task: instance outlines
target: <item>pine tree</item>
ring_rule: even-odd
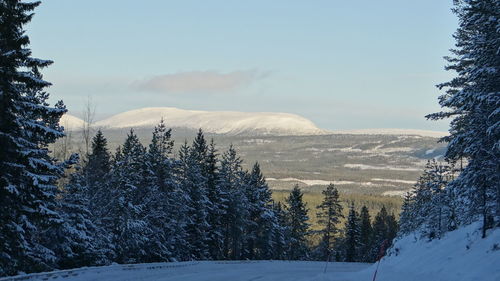
[[[376,261],[382,244],[385,244],[385,248],[388,249],[396,235],[397,231],[397,223],[393,215],[389,215],[384,205],[375,217],[373,224],[373,236],[371,254],[371,262]]]
[[[79,167],[76,167],[76,171],[71,174],[69,183],[65,185],[59,201],[59,207],[63,223],[61,228],[48,234],[55,246],[54,250],[58,258],[58,266],[61,268],[75,268],[92,265],[104,264],[106,260],[104,248],[101,248],[102,244],[97,241],[97,237],[98,230],[92,219],[92,214],[89,209],[89,200],[87,187],[84,176]]]
[[[416,210],[415,209],[414,203],[414,199],[411,192],[407,192],[404,197],[399,221],[400,229],[400,235],[404,235],[408,234],[416,229],[414,225],[414,219]]]
[[[103,221],[108,211],[109,205],[112,200],[112,193],[110,189],[109,181],[111,165],[111,155],[108,150],[107,140],[100,129],[92,139],[91,146],[91,152],[87,156],[87,160],[83,161],[81,170],[77,171],[71,176],[78,178],[78,182],[81,187],[81,191],[86,193],[86,206],[91,214],[90,218],[95,228],[94,236],[94,247],[99,249],[96,264],[109,264],[114,254],[113,253],[110,233],[106,230],[106,221]]]
[[[178,174],[181,187],[188,196],[188,208],[187,212],[188,222],[186,227],[187,241],[190,248],[191,259],[205,259],[209,256],[207,243],[208,241],[207,232],[209,229],[209,225],[207,221],[209,202],[206,193],[206,179],[202,174],[200,165],[197,159],[195,158],[191,148],[186,143],[180,148],[179,155],[180,165]]]
[[[264,256],[269,258],[270,255],[268,251],[272,246],[271,236],[270,232],[272,227],[274,214],[271,209],[271,192],[262,174],[259,163],[255,163],[250,174],[249,175],[246,184],[246,194],[248,201],[250,210],[249,219],[249,224],[247,228],[247,240],[245,243],[247,248],[245,257],[249,259],[261,258]]]
[[[337,226],[343,216],[342,212],[343,208],[340,203],[338,190],[334,186],[333,184],[329,184],[325,190],[322,193],[324,196],[322,203],[317,207],[319,210],[317,214],[318,222],[323,227],[320,232],[322,235],[322,240],[320,246],[321,256],[319,257],[323,260],[330,256],[331,253],[334,248],[334,244],[337,234],[339,234],[340,230]]]
[[[387,238],[386,238],[388,242],[387,247],[389,247],[391,246],[393,241],[396,237],[399,230],[399,226],[395,216],[394,213],[391,213],[391,214],[387,216],[386,225],[387,223]]]
[[[89,190],[93,195],[98,193],[97,189],[99,188],[110,169],[110,155],[107,146],[107,140],[104,136],[101,130],[98,130],[96,134],[92,139],[91,146],[91,153],[87,157],[87,162],[84,171],[88,187],[89,185]]]
[[[173,214],[179,210],[182,206],[183,202],[176,191],[176,185],[174,171],[174,163],[170,157],[173,148],[174,142],[171,138],[171,129],[167,129],[163,118],[154,129],[151,142],[146,153],[147,181],[148,194],[147,205],[148,223],[152,229],[151,235],[148,239],[147,254],[147,262],[153,262],[175,260],[175,256],[172,252],[172,248],[179,246],[174,241],[183,240],[183,231],[179,231],[178,226],[181,222],[173,219]]]
[[[218,184],[219,188],[225,196],[223,201],[225,213],[222,219],[224,236],[223,245],[223,253],[225,258],[236,259],[241,259],[244,253],[245,231],[249,223],[249,204],[245,192],[245,174],[242,170],[241,165],[241,160],[232,144],[229,149],[222,155],[221,166],[219,171]]]
[[[152,231],[145,217],[146,217],[148,190],[145,184],[146,173],[145,160],[145,150],[134,131],[131,129],[124,143],[123,147],[115,158],[115,162],[112,168],[110,186],[112,194],[112,201],[108,210],[107,214],[104,215],[103,222],[109,227],[109,231],[112,233],[113,245],[115,247],[116,261],[120,263],[136,263],[146,260],[147,254],[145,246]]]
[[[227,194],[223,191],[218,183],[219,177],[218,161],[218,156],[214,141],[212,139],[208,150],[205,162],[206,164],[207,188],[207,195],[208,199],[211,204],[211,207],[208,211],[208,215],[207,219],[210,227],[208,235],[208,243],[210,258],[219,260],[224,258],[223,249],[224,240],[223,221],[224,215],[226,215],[227,207]]]
[[[355,209],[353,201],[350,207],[348,216],[345,227],[345,237],[344,241],[345,245],[344,244],[345,250],[345,261],[350,262],[358,261],[360,245],[361,245],[360,238],[360,225],[359,216]]]
[[[289,233],[289,243],[287,251],[289,260],[300,260],[308,257],[308,253],[307,238],[309,234],[308,210],[305,202],[303,202],[303,193],[296,184],[286,200],[287,206],[287,222]]]
[[[364,206],[361,208],[360,217],[360,260],[364,262],[371,262],[371,255],[372,241],[373,231],[369,212],[368,207]]]
[[[276,203],[273,202],[273,211],[275,219],[275,224],[273,228],[272,239],[273,237],[272,255],[271,259],[277,260],[281,260],[285,259],[288,255],[287,250],[287,246],[289,243],[289,230],[287,222],[287,215],[280,202]]]
[[[461,203],[458,211],[460,223],[469,223],[481,217],[483,222],[483,237],[486,236],[486,230],[495,224],[500,225],[500,169],[500,151],[499,147],[500,131],[500,113],[498,109],[500,104],[500,57],[498,53],[500,46],[498,27],[500,19],[500,3],[496,0],[480,0],[462,1],[456,0],[453,11],[459,16],[459,27],[454,36],[456,43],[456,49],[452,50],[453,56],[445,58],[450,64],[445,68],[456,72],[457,76],[448,82],[438,85],[439,89],[446,89],[445,93],[439,97],[439,102],[444,111],[428,115],[427,118],[434,120],[452,118],[450,125],[450,135],[442,140],[448,142],[446,157],[453,161],[460,161],[463,157],[468,163],[459,176],[450,185],[457,197],[457,201]]]
[[[58,125],[60,117],[67,111],[62,102],[57,102],[54,108],[48,105],[49,94],[43,89],[51,84],[43,80],[40,70],[53,62],[34,58],[28,46],[30,42],[22,27],[34,17],[32,12],[41,2],[26,3],[16,0],[0,1],[0,66],[1,70],[0,81],[0,275],[10,275],[22,270],[29,272],[52,269],[56,260],[53,251],[44,244],[45,238],[40,236],[48,229],[60,227],[60,218],[56,210],[55,198],[58,192],[55,182],[63,175],[63,166],[55,164],[55,160],[49,156],[48,146],[64,135],[62,127]]]
[[[448,229],[448,221],[452,216],[452,210],[448,196],[449,195],[445,189],[451,177],[451,169],[448,165],[441,164],[434,160],[429,160],[422,175],[417,182],[415,186],[414,195],[410,206],[405,206],[405,208],[411,207],[411,209],[403,213],[404,231],[420,230],[423,235],[430,239],[441,237],[442,233]],[[412,221],[408,220],[407,216],[412,216]]]

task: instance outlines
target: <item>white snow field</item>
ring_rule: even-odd
[[[377,281],[500,281],[500,229],[490,230],[486,238],[481,239],[480,223],[475,223],[448,233],[442,239],[429,242],[416,239],[414,235],[409,235],[397,241],[391,250],[390,255],[382,259],[377,276]],[[351,274],[345,281],[371,280],[376,264],[364,270]]]
[[[8,278],[0,278],[1,281],[28,280],[34,281],[49,280],[74,281],[172,281],[289,281],[330,280],[342,280],[354,272],[367,268],[371,264],[357,263],[329,263],[324,275],[326,262],[274,261],[227,261],[222,262],[212,261],[196,262],[158,263],[149,264],[117,265],[69,270],[57,271],[49,273],[30,274]]]

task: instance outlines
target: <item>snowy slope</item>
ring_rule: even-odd
[[[285,113],[270,113],[262,112],[258,113],[238,112],[223,111],[217,112],[186,110],[168,107],[155,107],[153,108],[144,108],[121,113],[100,121],[95,124],[97,127],[110,128],[153,127],[158,124],[161,118],[164,118],[170,127],[177,127],[193,129],[201,128],[205,131],[211,133],[234,135],[245,134],[286,135],[315,135],[326,134],[326,131],[317,127],[309,120],[297,115]]]
[[[247,281],[255,280],[264,281],[324,280],[325,262],[253,261],[230,261],[226,262],[208,261],[201,262],[159,263],[150,264],[116,265],[102,267],[86,268],[20,276],[11,278],[0,278],[1,281],[26,280],[38,281],[45,280],[78,281],[92,281],[96,280],[109,281],[133,281],[137,280],[150,281]],[[354,263],[328,263],[327,274],[334,274],[334,280],[343,280],[343,277],[348,276],[353,272],[366,268],[370,264]]]
[[[64,126],[65,130],[77,130],[81,129],[84,123],[85,122],[81,119],[77,117],[73,116],[69,114],[66,114],[61,117],[60,122],[61,125]]]
[[[449,233],[440,240],[434,240],[430,242],[415,239],[414,235],[409,235],[397,241],[391,251],[391,255],[381,261],[377,276],[377,281],[419,281],[423,280],[430,281],[500,281],[500,229],[492,230],[485,239],[481,239],[480,223],[476,223]],[[371,280],[376,264],[358,273],[353,273],[351,277],[346,279],[351,281],[364,280]],[[330,280],[337,280],[333,275]]]

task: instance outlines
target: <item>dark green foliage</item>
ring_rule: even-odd
[[[263,176],[258,163],[255,163],[246,181],[246,197],[247,195],[250,210],[249,217],[249,223],[245,242],[247,250],[244,257],[250,259],[268,259],[272,258],[272,229],[275,222],[271,207],[271,192]]]
[[[52,84],[43,80],[40,70],[53,62],[34,58],[28,46],[30,42],[22,27],[32,20],[34,10],[41,2],[26,3],[16,0],[0,1],[0,155],[0,275],[15,274],[19,271],[30,272],[51,269],[58,260],[52,249],[51,241],[42,234],[51,231],[57,231],[62,227],[55,200],[58,193],[56,183],[63,173],[63,166],[56,164],[54,159],[49,156],[48,146],[64,135],[62,127],[58,125],[60,117],[67,111],[62,102],[58,102],[52,108],[47,102],[49,95],[43,90]]]
[[[287,199],[286,211],[289,240],[288,248],[287,251],[289,259],[293,260],[306,259],[308,255],[307,238],[309,233],[308,210],[302,199],[303,194],[298,186],[295,186]]]
[[[145,154],[145,149],[139,141],[137,135],[131,130],[128,135],[121,151],[121,155],[114,164],[112,168],[109,185],[111,194],[111,200],[106,224],[112,236],[112,241],[117,261],[121,263],[134,263],[142,260],[146,255],[145,246],[147,242],[147,237],[151,234],[151,230],[145,219],[147,207],[148,188],[144,185],[146,177]]]
[[[348,216],[345,227],[345,237],[344,241],[345,255],[345,261],[350,262],[358,261],[360,256],[359,252],[361,244],[360,237],[360,222],[359,215],[356,211],[354,207],[354,203],[351,203]]]
[[[393,241],[396,236],[398,229],[398,225],[396,220],[394,214],[389,215],[384,206],[380,211],[375,217],[373,224],[373,230],[371,256],[371,261],[374,262],[378,258],[381,246],[385,243],[385,249],[387,249],[391,246]]]
[[[360,233],[359,242],[360,246],[359,247],[359,255],[360,261],[366,262],[370,262],[371,258],[370,254],[373,232],[371,223],[371,219],[368,208],[366,206],[362,206],[360,214]]]
[[[498,52],[500,45],[498,26],[500,19],[500,2],[496,0],[475,0],[467,1],[457,0],[453,10],[459,19],[459,27],[454,35],[456,43],[451,57],[446,57],[448,64],[445,68],[456,72],[456,77],[449,81],[438,85],[438,89],[446,89],[445,93],[439,97],[439,104],[445,109],[441,112],[428,115],[427,118],[434,120],[452,118],[449,131],[450,135],[444,138],[448,145],[445,157],[452,161],[460,161],[465,158],[467,164],[456,179],[449,184],[448,188],[451,192],[456,203],[456,218],[459,224],[467,224],[480,218],[483,222],[483,238],[486,234],[486,229],[500,225],[500,153],[499,145],[500,133],[500,59]]]
[[[334,247],[335,240],[340,232],[340,230],[337,226],[342,218],[344,217],[342,213],[343,208],[340,203],[338,190],[334,186],[332,183],[323,191],[324,198],[321,204],[317,206],[319,211],[317,212],[318,222],[323,228],[318,232],[322,235],[322,240],[320,245],[316,251],[319,259],[325,259],[329,257]]]

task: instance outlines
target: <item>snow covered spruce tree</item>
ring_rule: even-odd
[[[49,155],[48,145],[64,135],[62,127],[58,125],[60,117],[67,111],[62,102],[57,102],[53,108],[47,103],[49,95],[43,90],[51,84],[43,80],[40,70],[53,62],[34,58],[28,46],[30,42],[28,36],[24,33],[23,26],[32,20],[33,11],[41,2],[26,3],[16,0],[0,0],[0,276],[15,274],[20,271],[30,272],[52,269],[56,258],[43,235],[48,229],[60,227],[61,218],[56,211],[55,199],[57,192],[56,182],[63,172],[63,167],[55,162]]]
[[[453,230],[456,224],[456,215],[454,195],[451,193],[452,189],[448,189],[447,186],[453,177],[453,167],[445,163],[440,163],[433,159],[428,161],[423,173],[415,185],[413,191],[405,196],[400,217],[400,235],[406,234],[418,230],[421,235],[429,239],[440,238],[444,232]]]
[[[98,130],[96,134],[92,139],[91,146],[91,152],[87,156],[87,158],[84,164],[84,172],[88,187],[89,191],[92,195],[96,195],[100,193],[100,188],[102,188],[110,169],[110,154],[107,147],[107,140],[104,136],[101,130]],[[94,203],[100,198],[92,198]]]
[[[200,168],[200,171],[205,181],[206,194],[208,204],[206,209],[207,213],[207,217],[206,219],[209,226],[207,233],[207,240],[209,256],[214,259],[222,259],[222,247],[223,233],[221,232],[222,226],[221,220],[222,216],[225,212],[225,204],[221,201],[224,200],[224,196],[217,183],[218,173],[218,169],[217,165],[218,161],[217,157],[218,157],[213,138],[210,144],[207,143],[202,129],[199,130],[192,144],[191,151],[192,156]]]
[[[319,259],[326,260],[330,256],[335,245],[335,241],[340,231],[337,225],[340,223],[340,219],[344,217],[342,213],[343,208],[340,203],[338,190],[334,186],[333,184],[329,184],[325,190],[322,193],[324,197],[322,203],[316,207],[320,210],[317,212],[318,222],[323,228],[319,231],[321,235],[321,241],[316,251]]]
[[[147,201],[149,191],[148,187],[145,183],[146,176],[145,157],[145,149],[132,129],[131,129],[125,141],[122,149],[118,151],[112,166],[110,182],[111,201],[107,209],[108,213],[105,216],[105,223],[112,234],[112,240],[114,251],[116,256],[114,260],[120,263],[135,263],[143,261],[147,257],[146,246],[152,230],[146,219]]]
[[[275,222],[274,213],[271,207],[271,192],[262,174],[259,163],[255,163],[250,174],[248,174],[245,187],[250,210],[249,219],[249,224],[247,228],[246,242],[245,243],[247,249],[244,258],[251,259],[268,259],[272,258],[272,251],[273,247],[272,238],[272,233]]]
[[[107,144],[107,140],[100,129],[96,134],[92,139],[91,146],[91,150],[85,162],[83,161],[81,169],[77,169],[72,176],[72,181],[76,181],[82,188],[78,190],[85,192],[87,207],[91,214],[91,219],[95,227],[94,238],[95,247],[99,249],[96,264],[100,265],[110,263],[110,258],[114,256],[111,241],[111,234],[106,228],[106,224],[110,221],[108,217],[109,205],[113,201],[110,186],[111,155],[108,150]],[[67,187],[71,189],[75,187]]]
[[[414,221],[415,217],[414,206],[414,197],[412,193],[411,192],[407,192],[404,197],[400,215],[399,224],[399,236],[405,235],[415,230]]]
[[[307,238],[309,234],[308,210],[305,202],[303,202],[303,194],[298,185],[295,185],[293,189],[286,200],[286,209],[288,232],[288,240],[289,244],[287,246],[288,259],[295,260],[308,259],[309,251],[307,243]]]
[[[287,223],[287,216],[286,212],[282,206],[281,202],[272,202],[272,208],[274,215],[275,220],[273,229],[272,230],[272,255],[271,259],[277,260],[281,260],[286,259],[287,255],[287,246],[289,242],[289,229]]]
[[[58,201],[59,209],[61,214],[63,227],[55,231],[51,231],[48,236],[54,246],[54,251],[58,259],[58,264],[60,268],[76,268],[84,266],[104,264],[106,263],[105,249],[103,243],[99,243],[98,238],[100,233],[93,221],[93,216],[89,209],[88,185],[86,184],[84,175],[81,172],[81,168],[77,166],[76,171],[71,174],[69,183],[65,185],[59,200]]]
[[[244,244],[246,239],[245,232],[249,223],[249,204],[245,192],[244,184],[245,178],[245,174],[242,170],[241,165],[242,161],[238,155],[232,144],[229,149],[222,155],[221,164],[219,171],[218,182],[219,188],[225,196],[222,202],[225,205],[222,209],[226,210],[223,216],[223,231],[224,235],[223,244],[223,254],[226,259],[241,259],[245,249]]]
[[[186,205],[186,200],[179,194],[174,172],[175,163],[171,157],[174,142],[171,138],[171,129],[167,129],[163,118],[158,125],[154,128],[151,141],[145,156],[146,172],[146,183],[149,193],[146,198],[147,201],[146,210],[148,217],[147,221],[152,231],[147,243],[146,252],[146,262],[156,262],[172,260],[176,260],[176,254],[173,253],[173,249],[181,247],[179,242],[185,243],[184,227],[183,220],[173,219],[178,217],[176,213],[183,210]]]
[[[224,237],[223,225],[224,227],[223,219],[227,211],[227,201],[228,203],[227,195],[220,184],[218,184],[219,178],[218,156],[216,147],[213,139],[212,139],[207,152],[205,163],[205,169],[207,180],[207,195],[208,199],[211,204],[208,214],[207,220],[209,224],[208,242],[209,252],[212,259],[221,260],[224,256],[223,251]]]
[[[445,156],[453,161],[459,160],[463,158],[467,160],[467,165],[456,179],[449,186],[457,196],[460,203],[458,207],[459,222],[463,224],[469,223],[481,217],[483,224],[483,237],[486,236],[486,229],[500,225],[500,82],[500,31],[498,27],[500,23],[500,2],[496,0],[456,0],[453,11],[459,16],[459,27],[454,36],[456,43],[456,47],[452,52],[453,56],[445,59],[450,63],[445,69],[455,71],[458,75],[448,82],[437,85],[441,89],[447,90],[439,99],[439,103],[446,110],[426,116],[432,120],[451,118],[450,135],[442,139],[449,143]]]
[[[202,174],[200,164],[195,157],[196,153],[192,153],[192,149],[185,142],[181,147],[179,153],[179,169],[178,173],[179,183],[182,189],[187,194],[187,223],[186,227],[187,239],[190,255],[189,259],[207,259],[209,256],[207,241],[208,243],[208,235],[209,225],[207,221],[208,211],[210,204],[207,197],[206,183],[206,179]]]

